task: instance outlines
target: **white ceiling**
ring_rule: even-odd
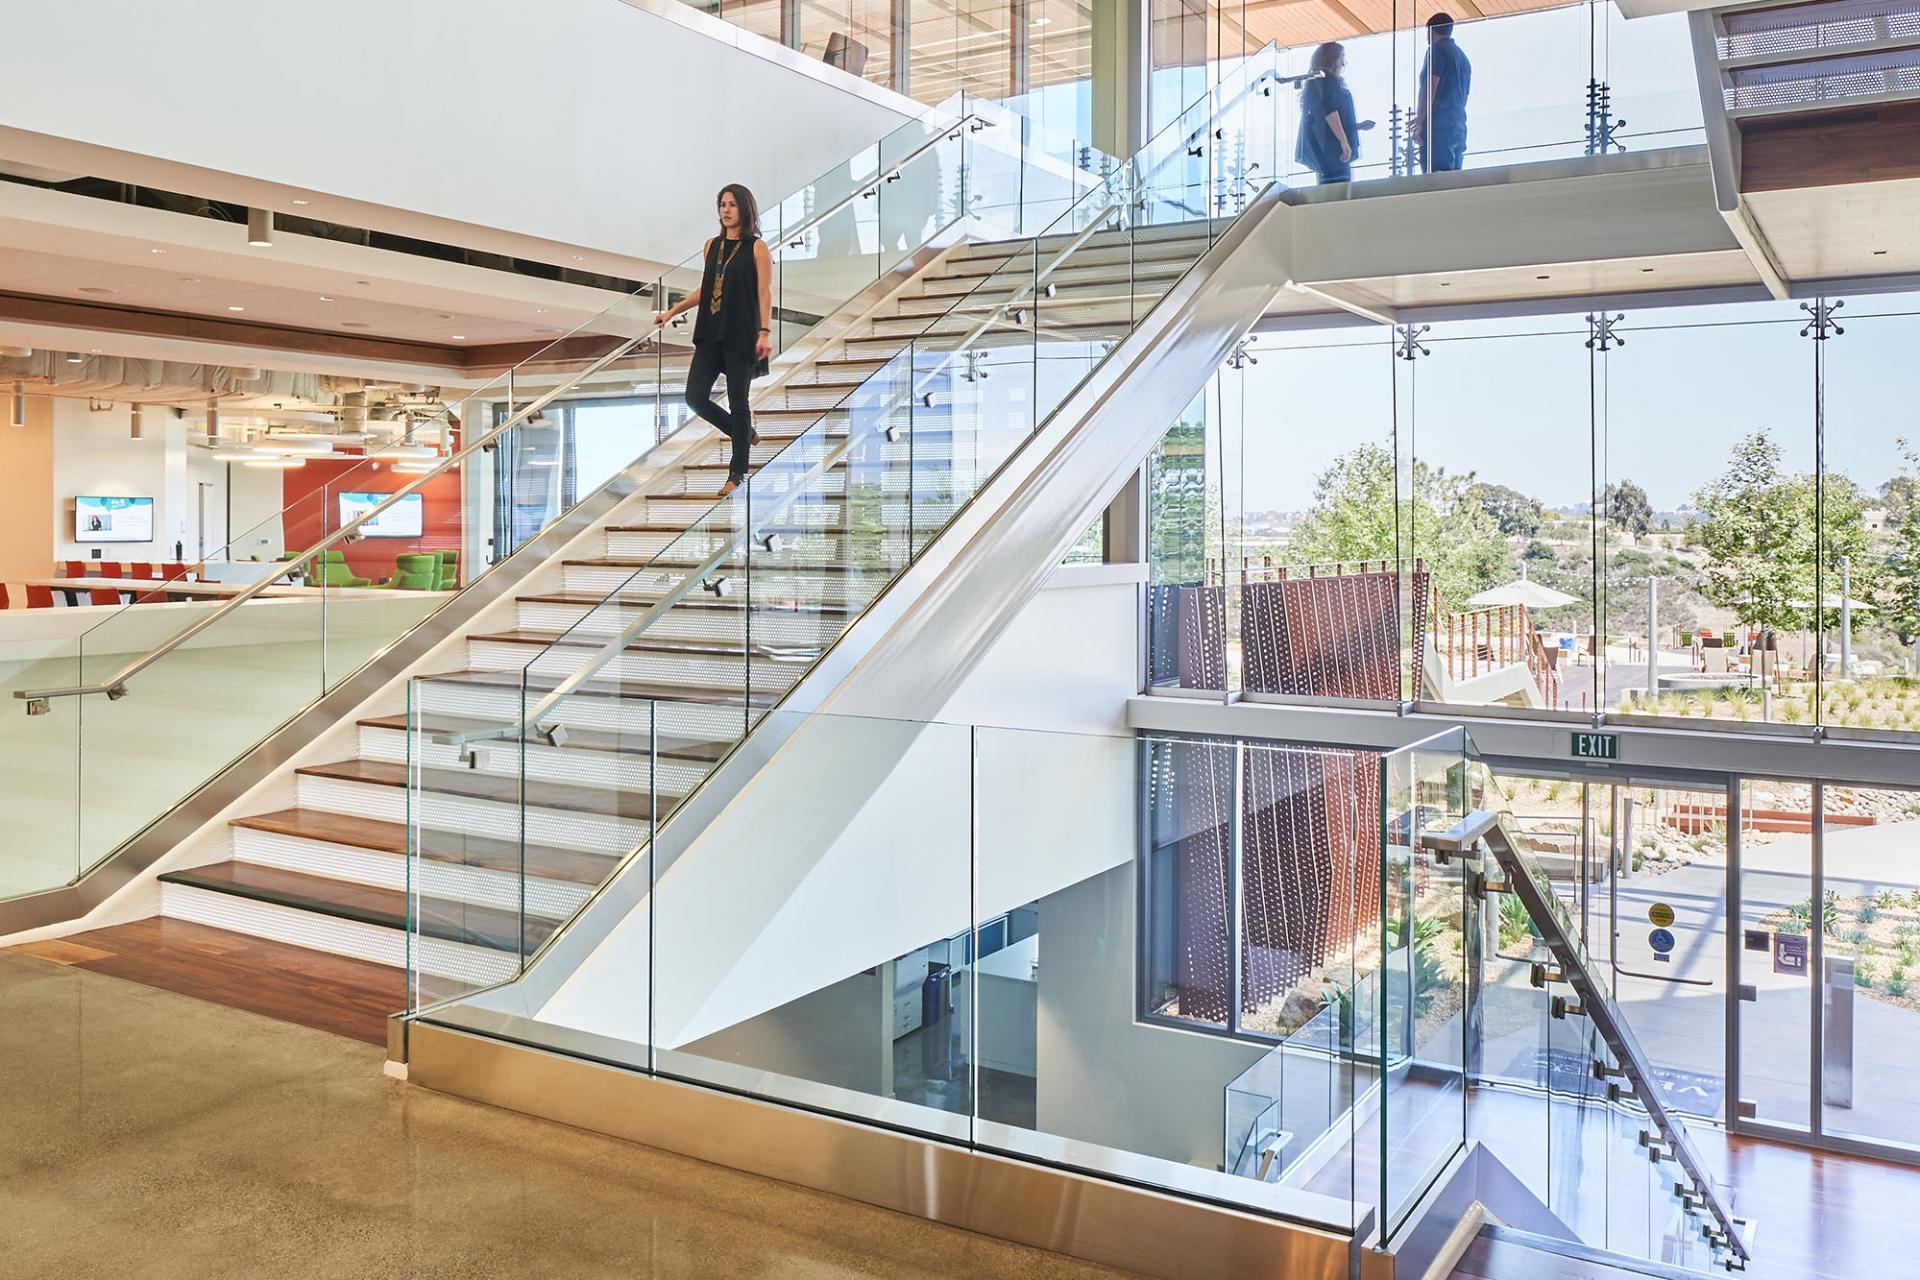
[[[450,348],[551,339],[591,319],[624,295],[276,230],[272,247],[251,247],[243,226],[0,182],[0,292],[302,330],[345,338],[383,338]],[[112,318],[102,317],[101,329],[112,329]]]
[[[1920,272],[1920,178],[1832,186],[1748,192],[1741,196],[1787,277],[1795,281]]]

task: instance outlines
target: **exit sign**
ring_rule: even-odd
[[[1580,759],[1615,760],[1619,758],[1617,735],[1611,734],[1577,732],[1572,734],[1572,757]]]

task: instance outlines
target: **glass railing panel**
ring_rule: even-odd
[[[81,874],[81,817],[79,808],[81,719],[69,706],[57,714],[23,715],[15,692],[64,687],[79,683],[82,667],[81,638],[57,623],[70,623],[70,616],[42,606],[39,615],[47,621],[31,630],[15,625],[0,648],[0,708],[7,716],[0,724],[0,764],[8,780],[10,813],[8,851],[0,861],[0,898],[36,892],[68,883]]]
[[[1467,798],[1464,731],[1453,730],[1385,757],[1381,809],[1383,880],[1382,930],[1384,982],[1381,989],[1380,1199],[1384,1234],[1389,1240],[1439,1172],[1465,1144],[1465,1031],[1471,992],[1466,966],[1470,938],[1478,942],[1478,919],[1468,909],[1462,860],[1440,861],[1420,843],[1424,833],[1447,830],[1464,817]]]
[[[730,805],[701,824],[670,824],[652,850],[656,872],[651,897],[655,1061],[661,1073],[955,1140],[968,1138],[973,1108],[968,1052],[976,1017],[973,982],[1001,980],[975,959],[970,930],[971,742],[967,726],[774,712],[760,725],[760,738],[779,745],[755,778],[752,803]],[[784,832],[778,841],[766,838],[771,823]],[[1032,985],[1030,971],[1008,977]]]
[[[1242,821],[1229,809],[1171,851],[1143,841],[1139,787],[1142,770],[1173,745],[1198,771],[1207,768],[1193,753],[1212,754],[1230,776],[1239,749],[1231,744],[1164,744],[1131,739],[982,728],[974,730],[975,935],[978,969],[980,1110],[974,1141],[985,1148],[1090,1170],[1158,1188],[1346,1226],[1354,1212],[1349,1186],[1320,1189],[1219,1169],[1227,1145],[1226,1090],[1269,1054],[1272,1044],[1236,1036],[1195,1034],[1177,1022],[1225,1017],[1232,1007],[1233,953],[1228,938],[1237,893],[1229,878]],[[1161,953],[1173,966],[1170,992],[1140,990],[1129,956],[1160,951],[1185,927],[1186,954]],[[1141,1018],[1140,1002],[1160,997],[1158,1017]],[[1078,797],[1071,807],[1050,801],[1064,789]]]

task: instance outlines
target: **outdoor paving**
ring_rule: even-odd
[[[1669,1101],[1687,1111],[1721,1113],[1713,1088],[1695,1077],[1721,1078],[1725,1061],[1725,860],[1713,857],[1662,874],[1625,877],[1618,886],[1619,930],[1615,996],[1647,1054],[1669,1076]],[[1742,965],[1742,980],[1757,987],[1758,1001],[1742,1006],[1742,1094],[1758,1104],[1759,1119],[1805,1126],[1811,1077],[1809,977],[1773,973],[1770,954],[1752,954],[1757,964]],[[1920,1145],[1920,1097],[1911,1086],[1914,1063],[1920,1063],[1920,1015],[1858,991],[1855,996],[1854,1096],[1851,1108],[1826,1105],[1822,1124],[1829,1131]],[[1869,896],[1885,888],[1909,893],[1920,881],[1920,820],[1827,831],[1828,887],[1842,897]],[[1803,834],[1749,839],[1744,848],[1745,924],[1809,899],[1811,839]],[[1528,1019],[1523,1025],[1491,1026],[1487,1067],[1497,1073],[1532,1076],[1545,1032]],[[1537,1007],[1520,965],[1490,977],[1490,1018],[1501,1001],[1511,1010]],[[1657,962],[1649,943],[1648,909],[1658,901],[1673,907],[1675,948],[1668,963]],[[1596,957],[1607,965],[1608,887],[1596,885],[1588,907]],[[1570,1037],[1550,1047],[1572,1048]]]

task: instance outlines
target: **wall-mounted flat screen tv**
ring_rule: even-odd
[[[150,542],[154,540],[154,500],[150,497],[76,496],[75,501],[75,541],[79,543]]]
[[[384,510],[372,520],[360,527],[359,534],[364,537],[417,538],[423,534],[423,496],[417,493],[408,495]],[[338,495],[340,508],[340,522],[344,524],[360,516],[391,495],[381,493],[359,492],[343,492]]]

